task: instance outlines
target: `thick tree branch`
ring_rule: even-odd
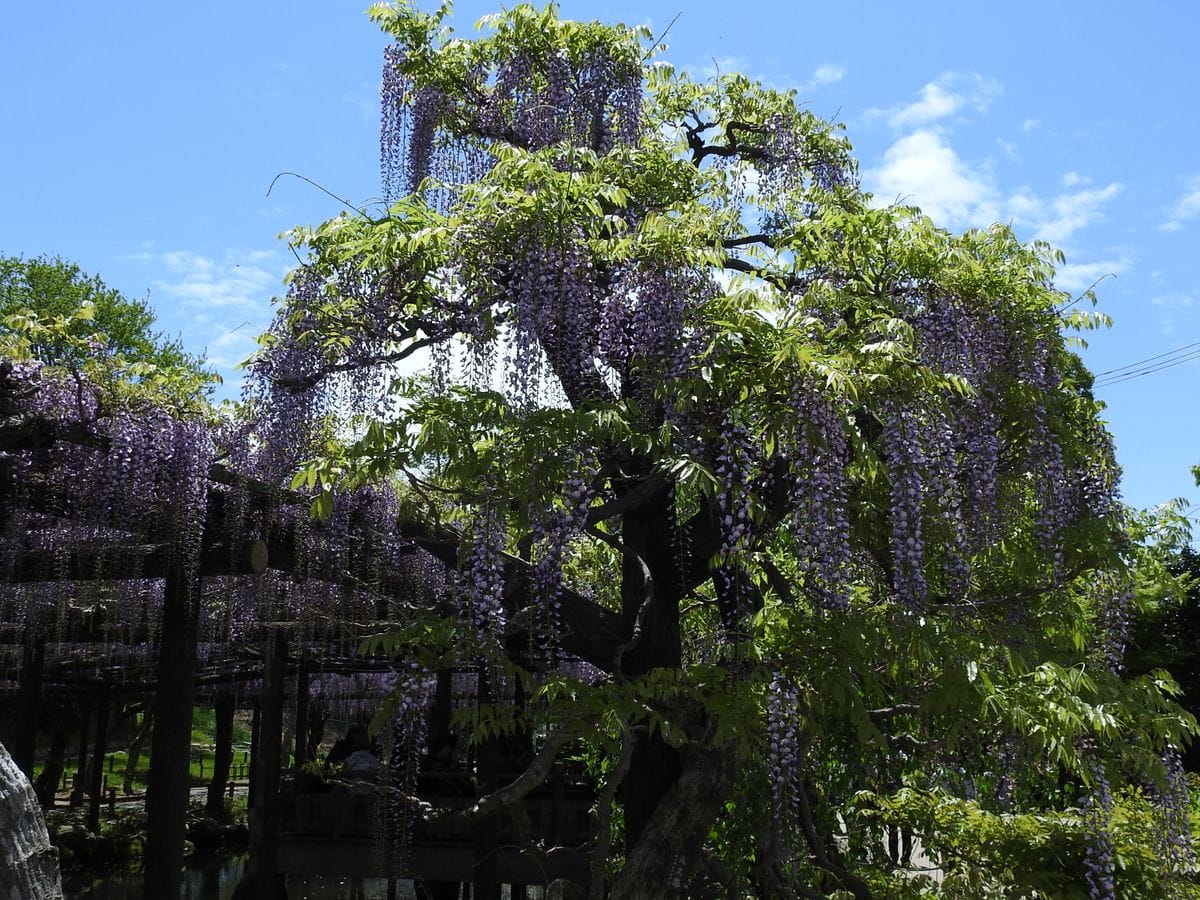
[[[605,520],[634,510],[670,484],[667,478],[658,472],[651,474],[634,487],[618,497],[590,509],[586,521],[589,526]]]
[[[550,735],[537,755],[527,768],[511,783],[479,798],[473,805],[464,809],[448,809],[439,807],[390,785],[381,785],[377,788],[417,812],[423,822],[428,825],[441,825],[445,824],[468,825],[486,817],[500,813],[521,803],[531,792],[544,783],[550,775],[558,755],[564,746],[576,739],[576,735],[563,731],[558,731]]]
[[[272,384],[286,390],[290,393],[299,393],[314,387],[330,375],[401,362],[415,353],[445,338],[439,335],[416,339],[415,331],[400,338],[412,340],[403,349],[387,354],[358,356],[341,363],[324,365],[314,373],[301,377],[272,379]]]
[[[627,636],[627,631],[619,615],[565,587],[559,597],[561,621],[563,625],[562,648],[605,671],[611,671],[618,649]],[[451,569],[458,569],[462,535],[454,529],[411,520],[398,523],[399,533],[433,555]],[[524,599],[532,595],[533,571],[529,563],[509,554],[502,554],[506,585],[504,601],[510,613],[518,610]]]
[[[753,275],[783,290],[790,290],[804,286],[804,280],[793,274],[774,272],[737,257],[727,256],[722,266],[727,269]]]
[[[799,809],[802,829],[816,865],[834,875],[854,896],[858,900],[872,900],[873,894],[865,881],[847,870],[829,857],[824,841],[817,831],[808,798],[806,785],[802,780],[795,792],[795,800]]]

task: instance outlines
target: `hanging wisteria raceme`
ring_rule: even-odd
[[[994,544],[1002,535],[999,474],[1000,454],[1000,420],[986,395],[980,394],[959,406],[955,413],[959,451],[959,468],[965,488],[962,509],[969,524],[967,528],[968,543],[972,552],[978,552]]]
[[[830,400],[819,392],[811,378],[800,378],[793,385],[791,401],[797,424],[789,451],[793,481],[791,496],[792,524],[798,547],[797,560],[808,590],[820,606],[844,610],[849,604],[849,588],[852,575],[846,468],[849,453],[845,422]]]
[[[461,186],[480,179],[494,162],[486,142],[497,141],[533,151],[561,143],[587,147],[599,154],[637,142],[641,123],[642,73],[639,58],[618,58],[601,43],[583,49],[577,58],[541,47],[517,52],[486,69],[482,63],[469,68],[460,96],[453,96],[438,85],[418,85],[404,74],[405,54],[396,44],[385,49],[381,94],[381,167],[385,201],[414,192],[426,177],[434,179],[430,200],[434,208],[447,212],[457,200]]]
[[[560,601],[564,583],[563,566],[574,540],[583,532],[594,495],[593,482],[597,468],[594,453],[576,451],[561,493],[562,504],[544,513],[532,509],[530,517],[534,524],[530,535],[537,555],[534,570],[534,605],[535,617],[532,630],[533,654],[546,660],[549,665],[555,665],[559,656],[557,644],[561,632]]]
[[[1042,549],[1051,555],[1055,568],[1061,568],[1063,560],[1062,533],[1078,519],[1078,496],[1074,486],[1070,483],[1061,443],[1046,421],[1045,406],[1039,405],[1037,409],[1037,422],[1030,440],[1029,455],[1034,474],[1035,531]]]
[[[1158,842],[1160,859],[1165,863],[1169,871],[1175,874],[1183,874],[1192,870],[1196,861],[1190,821],[1190,795],[1187,776],[1180,751],[1175,746],[1168,746],[1162,756],[1166,777],[1165,791],[1152,791],[1152,795],[1156,801],[1155,806],[1160,819],[1160,832]]]
[[[393,671],[372,671],[346,674],[330,673],[313,674],[309,682],[309,702],[318,705],[331,716],[353,722],[366,721],[380,708],[384,700],[398,689],[399,676]]]
[[[767,711],[768,772],[770,781],[772,821],[775,832],[786,845],[792,819],[797,792],[803,789],[800,775],[803,762],[803,749],[801,737],[802,719],[799,709],[799,697],[796,685],[786,676],[776,672],[769,685],[767,692]]]
[[[278,483],[293,472],[300,460],[305,458],[319,418],[326,409],[326,399],[319,387],[324,362],[310,336],[317,320],[309,310],[315,309],[324,297],[323,282],[315,272],[305,268],[295,273],[288,287],[287,305],[278,312],[269,332],[272,342],[249,363],[248,376],[243,383],[243,399],[256,419],[255,467],[249,472],[269,483]]]
[[[999,504],[1000,419],[994,408],[996,385],[1011,369],[1013,350],[1010,329],[996,310],[975,310],[951,296],[936,296],[922,301],[914,317],[921,363],[938,373],[964,378],[974,390],[973,396],[948,398],[948,422],[940,422],[943,444],[932,443],[941,457],[944,476],[954,480],[959,503],[953,530],[956,536],[965,532],[965,542],[955,541],[955,558],[965,557],[965,550],[976,552],[993,544],[1002,534]],[[962,570],[960,562],[948,560],[951,572]]]
[[[407,192],[409,186],[406,179],[405,164],[411,139],[408,96],[409,81],[402,72],[401,65],[404,59],[404,54],[401,48],[393,44],[385,47],[381,81],[381,115],[380,148],[382,193],[386,203],[392,203]]]
[[[571,60],[560,50],[538,56],[536,51],[517,52],[497,65],[494,86],[473,105],[475,127],[481,136],[533,150],[565,142],[604,154],[616,146],[634,144],[639,136],[641,117],[641,68],[637,60],[617,60],[604,47],[594,46],[579,60]]]
[[[428,715],[436,687],[436,679],[428,676],[415,666],[397,673],[395,686],[391,694],[393,704],[391,721],[383,723],[383,766],[380,779],[384,788],[383,801],[375,806],[381,821],[376,835],[383,845],[380,849],[390,874],[404,873],[416,815],[406,798],[417,796],[422,757],[426,752]]]
[[[594,378],[599,295],[593,263],[582,247],[582,234],[560,234],[545,243],[536,233],[523,240],[517,250],[517,258],[508,271],[507,290],[512,307],[508,364],[508,387],[517,405],[523,407],[534,405],[540,398],[539,390],[547,374],[554,372],[568,397],[577,397],[586,392],[587,379]]]
[[[503,601],[505,582],[503,556],[507,539],[505,518],[493,505],[485,504],[481,509],[474,525],[474,535],[466,569],[462,574],[466,618],[474,624],[476,638],[482,645],[494,647],[502,643],[507,619]]]
[[[697,347],[687,340],[686,323],[688,313],[714,297],[719,289],[709,274],[686,268],[644,263],[626,265],[616,274],[612,288],[602,302],[597,343],[599,356],[606,366],[624,379],[635,367],[643,382],[661,384],[666,379],[678,377],[687,371]]]
[[[1063,534],[1078,521],[1085,509],[1081,504],[1082,491],[1077,472],[1069,471],[1062,440],[1050,421],[1050,409],[1045,399],[1058,387],[1058,376],[1054,368],[1049,348],[1044,340],[1037,340],[1026,358],[1017,361],[1021,377],[1038,395],[1033,411],[1033,420],[1026,457],[1028,469],[1033,475],[1034,530],[1042,550],[1051,556],[1055,568],[1061,568],[1063,561]],[[1101,508],[1108,502],[1097,497],[1092,500]],[[1098,494],[1103,492],[1096,488],[1089,488],[1089,493]],[[1103,483],[1108,479],[1100,474],[1096,478]],[[1115,489],[1115,481],[1109,484],[1109,492]]]
[[[714,473],[717,484],[716,502],[722,538],[720,554],[724,560],[736,560],[749,549],[752,526],[750,515],[750,492],[751,470],[755,454],[748,432],[743,425],[726,416],[722,422],[718,438]]]
[[[885,411],[884,434],[885,463],[891,482],[893,588],[899,600],[911,609],[921,609],[925,604],[928,588],[924,571],[925,553],[922,504],[925,494],[925,453],[916,414],[911,406],[890,402]]]
[[[1099,611],[1097,630],[1099,639],[1098,643],[1108,670],[1119,677],[1123,672],[1125,650],[1133,620],[1132,607],[1134,588],[1131,578],[1113,573],[1107,573],[1099,579],[1092,592]]]
[[[209,430],[203,422],[182,419],[149,405],[102,411],[99,390],[78,373],[53,373],[37,365],[14,366],[9,375],[6,405],[14,415],[52,423],[75,433],[53,443],[44,452],[22,451],[6,454],[12,469],[27,476],[16,484],[46,489],[40,503],[60,506],[54,512],[66,515],[51,528],[50,545],[59,549],[88,542],[85,532],[90,529],[92,545],[127,545],[129,531],[169,537],[168,550],[190,573],[197,557],[208,488],[208,472],[216,451]]]
[[[1079,495],[1080,512],[1095,518],[1103,518],[1120,512],[1120,499],[1119,482],[1121,470],[1115,459],[1115,451],[1111,435],[1098,423],[1092,423],[1086,438],[1090,452],[1078,468],[1075,481]]]
[[[726,416],[722,422],[717,439],[714,477],[717,483],[716,504],[721,544],[719,552],[720,563],[714,572],[723,628],[728,635],[739,629],[740,595],[745,567],[745,555],[751,547],[752,525],[750,511],[752,466],[755,458],[755,451],[745,427]]]
[[[964,504],[960,483],[960,473],[954,433],[945,409],[939,404],[931,404],[928,409],[922,438],[926,447],[927,489],[936,501],[939,514],[938,524],[944,535],[941,545],[946,598],[953,601],[963,599],[969,590],[971,571]]]
[[[1115,873],[1115,856],[1112,835],[1112,813],[1113,803],[1110,785],[1106,776],[1104,764],[1093,746],[1087,744],[1080,750],[1091,774],[1091,786],[1085,800],[1085,812],[1087,823],[1085,842],[1084,871],[1090,897],[1094,900],[1115,900],[1116,894]]]

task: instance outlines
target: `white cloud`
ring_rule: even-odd
[[[809,82],[809,86],[818,86],[835,83],[843,79],[847,72],[846,67],[838,64],[824,64],[817,68],[814,72]]]
[[[897,129],[925,126],[965,111],[985,112],[992,99],[1003,91],[998,81],[973,73],[960,73],[950,72],[923,86],[917,100],[911,103],[892,107],[886,110],[874,109],[867,112],[868,119],[886,117],[890,126]]]
[[[1058,195],[1048,202],[1035,201],[1029,215],[1019,218],[1035,226],[1034,238],[1061,245],[1077,231],[1103,217],[1101,206],[1119,194],[1124,187],[1118,182],[1112,182],[1103,188],[1087,189]]]
[[[1159,226],[1161,230],[1170,232],[1180,230],[1184,224],[1200,215],[1200,176],[1195,176],[1187,182],[1187,192],[1176,204],[1171,211],[1167,220]]]
[[[987,225],[996,219],[995,190],[986,174],[974,170],[962,160],[940,133],[931,129],[919,130],[896,141],[885,153],[882,167],[864,172],[864,181],[880,202],[889,203],[895,200],[917,205],[939,226],[952,228]]]
[[[918,206],[939,226],[954,229],[985,226],[997,221],[1009,222],[1027,236],[1061,245],[1082,229],[1103,217],[1104,206],[1124,189],[1118,181],[1102,187],[1085,187],[1046,198],[1025,187],[1009,193],[1000,191],[986,161],[973,164],[961,158],[943,131],[928,127],[902,137],[887,148],[881,166],[863,171],[864,184],[882,204],[897,201]],[[1087,184],[1088,178],[1075,172],[1063,180],[1073,185]]]
[[[1041,120],[1034,118],[1028,118],[1023,121],[1021,128],[1026,133],[1033,131],[1041,125]]]
[[[1079,292],[1089,288],[1098,281],[1108,275],[1118,276],[1132,265],[1129,257],[1119,253],[1117,257],[1089,263],[1075,264],[1065,264],[1057,268],[1054,283],[1057,288],[1071,292]]]
[[[379,117],[379,109],[378,88],[368,84],[361,84],[357,90],[343,92],[340,98],[342,102],[347,104],[359,111],[363,118],[373,120]]]
[[[1078,172],[1072,170],[1064,173],[1061,179],[1062,185],[1068,188],[1087,183],[1091,180],[1081,176]]]

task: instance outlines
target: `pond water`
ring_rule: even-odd
[[[247,856],[191,862],[185,870],[180,900],[230,900],[245,869]],[[288,880],[288,900],[388,900],[387,879],[350,879],[330,876]],[[101,878],[72,876],[64,879],[65,896],[74,900],[142,900],[142,876],[136,872],[115,872]],[[393,896],[400,900],[413,900],[415,895],[410,881],[400,881]]]

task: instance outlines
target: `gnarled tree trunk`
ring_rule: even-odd
[[[63,893],[59,875],[57,850],[51,847],[44,819],[31,784],[4,747],[0,744],[0,896],[8,900],[61,900]]]
[[[689,896],[688,888],[694,874],[702,865],[703,844],[732,787],[736,771],[734,752],[730,745],[714,747],[698,743],[690,746],[684,756],[681,774],[659,802],[643,829],[609,895],[610,900],[640,900],[651,897],[666,900]]]

